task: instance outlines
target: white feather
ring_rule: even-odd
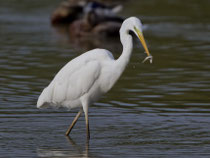
[[[60,70],[49,85],[43,91],[40,96],[38,100],[37,105],[38,108],[45,107],[50,105],[54,106],[58,106],[58,105],[70,108],[75,107],[75,105],[72,106],[71,103],[76,102],[79,104],[81,104],[79,100],[84,94],[88,93],[90,89],[93,85],[97,83],[96,81],[98,80],[100,76],[102,71],[104,72],[106,70],[101,68],[108,63],[106,62],[110,62],[110,63],[114,61],[114,59],[111,53],[105,50],[101,49],[95,49],[79,56],[68,63]],[[102,91],[104,90],[100,90],[100,86],[98,90]]]

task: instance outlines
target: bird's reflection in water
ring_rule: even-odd
[[[88,158],[89,156],[89,140],[87,140],[85,146],[85,150],[82,149],[81,146],[80,146],[75,143],[76,142],[72,140],[74,139],[70,138],[72,137],[66,136],[67,139],[72,146],[82,155],[84,155],[82,156],[86,158],[87,157]]]
[[[79,157],[84,158],[99,157],[97,156],[90,156],[89,153],[89,142],[87,141],[83,148],[83,144],[81,145],[76,144],[69,136],[66,136],[67,141],[70,145],[71,148],[69,149],[56,149],[50,148],[52,149],[46,148],[39,148],[37,149],[37,153],[38,157],[44,158],[53,157],[72,158]]]

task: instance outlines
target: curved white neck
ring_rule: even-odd
[[[110,71],[114,72],[110,74],[108,84],[110,86],[107,86],[107,92],[110,89],[119,78],[125,69],[130,59],[131,53],[132,53],[133,45],[132,36],[127,33],[128,31],[129,30],[123,27],[120,31],[120,39],[123,46],[123,51],[120,57],[116,60],[114,61]],[[112,82],[109,81],[111,80]]]
[[[116,60],[118,67],[119,71],[123,72],[129,61],[132,53],[133,47],[133,43],[132,36],[127,33],[127,30],[120,32],[120,39],[123,46],[123,51],[120,57]]]

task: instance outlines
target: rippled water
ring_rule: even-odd
[[[140,63],[145,56],[140,45],[136,42],[131,61],[122,77],[110,92],[90,108],[90,118],[91,140],[88,146],[86,142],[85,126],[84,117],[81,117],[72,132],[71,139],[64,136],[65,131],[78,110],[67,111],[63,109],[58,110],[52,109],[40,110],[36,109],[36,101],[41,91],[52,79],[57,72],[65,63],[87,50],[95,47],[94,43],[75,43],[69,40],[67,36],[60,33],[50,26],[49,18],[52,11],[59,4],[59,0],[31,1],[24,0],[20,2],[15,0],[0,2],[0,79],[0,157],[170,157],[210,157],[210,151],[210,61],[210,15],[209,8],[210,4],[208,0],[198,1],[194,0],[190,1],[151,0],[149,1],[143,0],[139,2],[133,1],[126,2],[123,15],[134,15],[141,18],[146,28],[144,32],[150,51],[154,57],[154,65]],[[96,45],[113,51],[116,57],[120,55],[121,47],[118,41],[96,43]]]

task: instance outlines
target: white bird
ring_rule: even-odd
[[[74,119],[72,123],[68,129],[65,135],[69,135],[69,134],[83,111],[84,111],[85,115],[87,137],[88,141],[90,137],[88,115],[88,109],[91,104],[96,101],[104,94],[110,90],[119,78],[125,69],[130,59],[133,47],[132,36],[128,33],[131,31],[135,33],[140,40],[148,56],[144,61],[148,59],[152,62],[152,57],[149,52],[142,32],[142,23],[137,17],[131,17],[124,20],[120,29],[120,39],[123,46],[123,51],[120,57],[115,60],[111,52],[107,50],[103,49],[94,49],[87,52],[75,58],[66,64],[57,74],[52,81],[42,92],[38,99],[37,106],[39,108],[48,106],[59,107],[73,108],[80,107],[80,110]]]

